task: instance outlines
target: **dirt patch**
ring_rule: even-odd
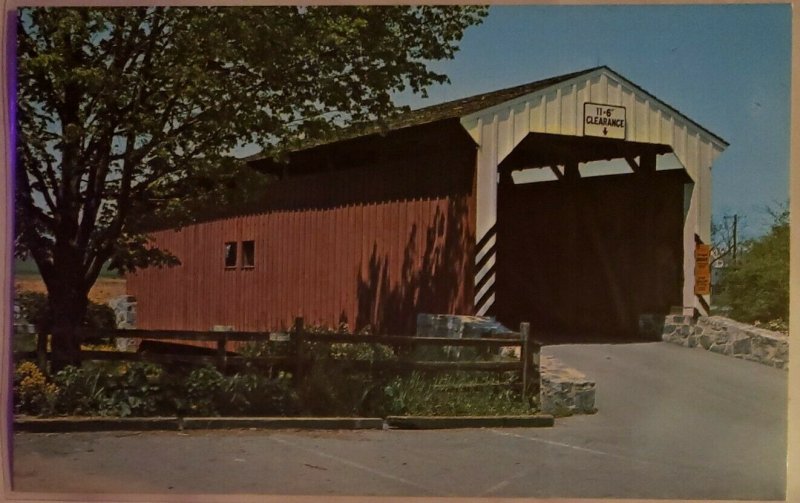
[[[97,303],[107,304],[110,299],[122,295],[126,294],[126,280],[121,278],[99,278],[89,293],[89,299]],[[46,288],[41,278],[37,276],[32,276],[22,275],[14,278],[15,288],[22,291],[46,292]]]

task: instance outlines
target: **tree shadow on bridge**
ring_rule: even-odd
[[[358,310],[355,324],[357,329],[369,325],[381,333],[414,334],[417,313],[442,313],[461,314],[470,312],[472,301],[471,275],[472,269],[469,259],[474,240],[469,224],[469,211],[466,197],[457,195],[450,198],[445,209],[438,205],[430,224],[425,229],[416,223],[411,226],[403,253],[399,273],[396,265],[390,263],[390,254],[374,243],[369,261],[357,277],[357,294]]]

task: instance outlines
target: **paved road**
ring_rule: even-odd
[[[273,432],[252,431],[172,433],[16,434],[15,479],[20,491],[313,494],[587,497],[710,499],[783,499],[785,481],[786,373],[757,364],[661,343],[642,344],[559,346],[544,349],[597,380],[599,414],[560,419],[554,428],[453,430],[449,431]]]

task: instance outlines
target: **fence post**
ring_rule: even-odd
[[[43,374],[47,375],[47,351],[48,333],[37,332],[37,364],[39,369]]]
[[[295,382],[299,382],[304,370],[305,357],[304,338],[304,321],[303,317],[296,317],[294,326],[295,346],[295,370],[293,378]]]
[[[528,390],[531,377],[531,353],[530,328],[530,324],[527,322],[522,322],[519,329],[522,342],[521,361],[522,359],[522,399],[523,403],[527,403]]]
[[[223,335],[218,338],[217,344],[217,348],[218,366],[220,371],[223,372],[226,370],[227,362],[226,343],[227,341],[227,336]]]

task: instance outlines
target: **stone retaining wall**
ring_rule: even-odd
[[[566,416],[576,414],[592,414],[596,412],[595,403],[596,383],[588,379],[583,373],[568,367],[552,356],[542,355],[540,367],[542,378],[542,386],[540,400],[540,412],[557,416]]]
[[[416,337],[434,337],[475,338],[480,337],[484,334],[504,333],[512,331],[492,318],[486,317],[459,315],[440,315],[423,313],[417,316],[416,331]]]
[[[670,315],[665,318],[661,334],[662,340],[688,347],[693,347],[760,363],[782,369],[788,369],[789,348],[787,335],[738,322],[724,317],[716,316],[695,318],[691,316],[679,315]]]
[[[120,329],[129,329],[136,328],[136,308],[137,304],[135,296],[125,295],[121,295],[110,300],[108,304],[113,310],[115,314],[116,326]]]
[[[136,312],[137,304],[135,296],[126,295],[122,295],[109,300],[108,305],[113,309],[115,316],[116,328],[121,329],[136,329]],[[119,351],[131,351],[136,350],[139,340],[130,338],[116,338],[116,346]]]
[[[15,299],[13,306],[14,313],[13,324],[14,334],[24,335],[35,334],[36,330],[35,326],[27,321],[23,316],[21,307]]]

